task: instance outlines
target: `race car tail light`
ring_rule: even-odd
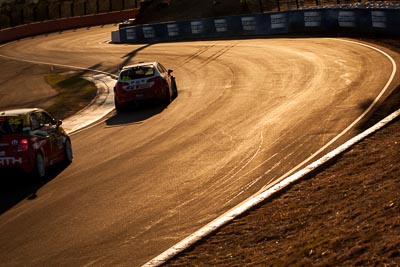
[[[29,150],[28,149],[28,141],[27,139],[23,139],[21,140],[20,140],[18,148],[18,152],[25,151]]]
[[[117,82],[117,83],[114,88],[114,92],[117,93],[123,93],[124,91],[123,87],[126,86],[130,85],[128,84],[130,83],[122,82]]]

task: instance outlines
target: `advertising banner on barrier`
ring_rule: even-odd
[[[226,36],[259,36],[272,34],[291,33],[322,32],[330,32],[339,30],[340,27],[342,31],[348,28],[352,32],[380,32],[400,35],[400,11],[379,9],[375,10],[359,9],[345,9],[335,8],[333,9],[324,9],[302,10],[284,12],[264,13],[241,16],[232,16],[219,18],[199,19],[192,21],[188,21],[172,22],[139,26],[124,28],[112,33],[112,38],[113,42],[124,42],[133,43],[176,40],[182,40],[186,38],[212,38]]]
[[[253,16],[249,16],[245,17],[241,17],[242,27],[243,31],[255,31],[256,29],[256,18]]]
[[[271,29],[279,29],[286,28],[287,26],[287,14],[285,13],[281,13],[277,14],[272,14],[270,18],[271,18]]]
[[[144,38],[149,39],[154,39],[156,36],[155,32],[154,27],[150,26],[143,26],[143,29],[142,27]]]
[[[304,14],[304,26],[307,27],[321,27],[322,23],[322,15],[320,11],[305,11]]]
[[[192,34],[200,34],[204,33],[204,25],[203,21],[193,21],[192,20],[191,25]]]
[[[126,35],[126,40],[129,42],[136,42],[137,40],[136,28],[127,28],[125,29]]]
[[[386,19],[387,21],[386,15],[384,11],[371,11],[371,15],[372,27],[379,28],[386,28]]]
[[[338,23],[340,27],[356,27],[356,15],[354,11],[339,11],[338,18]]]
[[[175,37],[179,36],[179,28],[178,24],[174,24],[176,23],[172,24],[168,24],[167,26],[168,34],[169,37]]]
[[[215,19],[214,22],[215,27],[216,31],[216,32],[220,33],[224,33],[228,31],[228,26],[227,19]]]

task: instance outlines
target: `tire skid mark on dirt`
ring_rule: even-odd
[[[199,57],[202,54],[213,48],[215,45],[216,44],[212,44],[212,45],[204,47],[203,47],[198,51],[184,60],[181,64],[178,65],[176,69],[178,69],[184,65]]]
[[[204,61],[198,68],[200,69],[204,67],[211,62],[214,61],[236,46],[237,44],[238,43],[234,44],[233,44],[226,46],[213,54]]]

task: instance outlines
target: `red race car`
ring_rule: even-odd
[[[130,105],[134,105],[138,102],[150,99],[154,99],[159,100],[165,103],[169,103],[172,99],[176,98],[178,93],[175,81],[175,77],[171,75],[172,70],[168,70],[161,64],[157,62],[150,62],[146,63],[141,63],[124,67],[119,74],[118,80],[114,88],[114,95],[115,107],[118,112],[122,110]]]
[[[62,122],[56,120],[48,113],[45,110],[37,108],[27,108],[25,109],[19,109],[0,111],[0,169],[20,169],[27,173],[31,173],[38,177],[44,177],[46,174],[46,168],[51,165],[63,161],[68,164],[72,162],[73,155],[70,138],[61,126]]]

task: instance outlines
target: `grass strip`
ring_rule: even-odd
[[[58,92],[52,105],[45,109],[52,114],[55,118],[60,119],[64,119],[72,115],[87,106],[92,100],[96,96],[97,90],[96,86],[93,83],[86,80],[75,74],[51,73],[44,77],[46,82],[53,88]]]

